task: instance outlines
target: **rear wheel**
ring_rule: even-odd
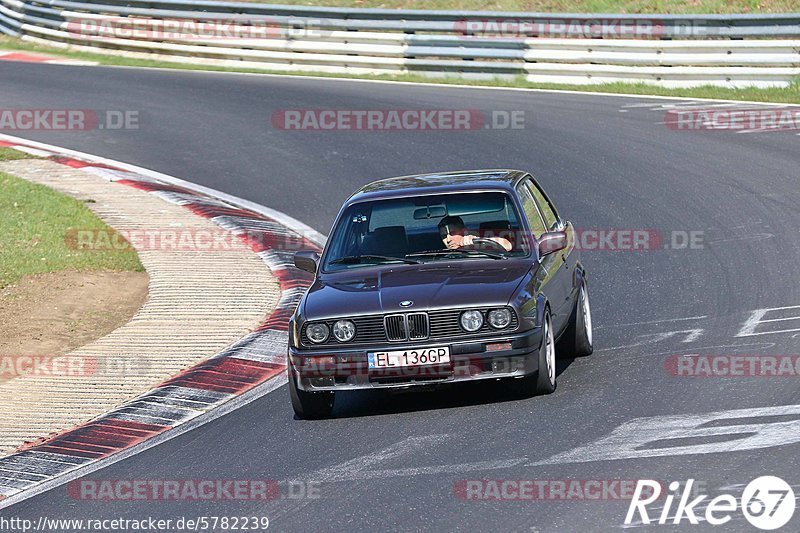
[[[592,319],[586,282],[583,281],[579,290],[578,298],[568,328],[564,333],[560,341],[559,350],[564,356],[574,357],[587,356],[593,352],[593,344]]]
[[[289,368],[289,387],[292,406],[296,416],[300,419],[315,419],[326,418],[331,415],[335,400],[335,392],[330,391],[312,392],[308,392],[298,389],[293,372]]]

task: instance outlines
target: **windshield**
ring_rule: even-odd
[[[370,201],[353,204],[344,212],[332,234],[323,269],[333,271],[379,264],[391,264],[416,263],[447,260],[502,259],[529,255],[529,246],[520,229],[518,215],[511,197],[504,192],[485,192],[481,193],[462,193]]]

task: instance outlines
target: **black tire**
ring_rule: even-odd
[[[555,342],[552,327],[552,322],[549,310],[546,310],[544,316],[544,329],[542,337],[542,344],[539,350],[539,370],[536,375],[537,378],[535,391],[537,395],[550,394],[557,388],[556,369]]]
[[[298,389],[296,382],[291,369],[289,369],[289,387],[292,406],[295,414],[300,419],[304,419],[308,420],[326,418],[330,416],[335,402],[335,392],[327,391],[309,393]]]
[[[538,366],[539,370],[535,374],[511,381],[516,394],[524,397],[528,397],[532,395],[544,395],[553,393],[557,388],[556,368],[555,343],[553,335],[552,324],[549,309],[546,309],[544,314],[542,342],[538,350]]]
[[[591,355],[593,351],[593,341],[591,311],[586,283],[584,280],[579,289],[579,293],[571,316],[569,325],[560,339],[558,349],[559,356],[568,357],[581,357]]]

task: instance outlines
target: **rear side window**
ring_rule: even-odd
[[[536,202],[543,217],[545,225],[548,230],[552,230],[557,226],[558,218],[549,202],[542,192],[531,179],[526,180],[526,184]]]
[[[519,185],[516,190],[521,202],[522,207],[529,224],[531,231],[536,239],[539,239],[541,235],[547,231],[541,216],[531,193],[529,189],[523,185]]]

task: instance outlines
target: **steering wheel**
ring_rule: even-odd
[[[474,239],[471,247],[473,247],[478,250],[482,250],[503,252],[507,251],[502,245],[490,239],[481,238]]]

